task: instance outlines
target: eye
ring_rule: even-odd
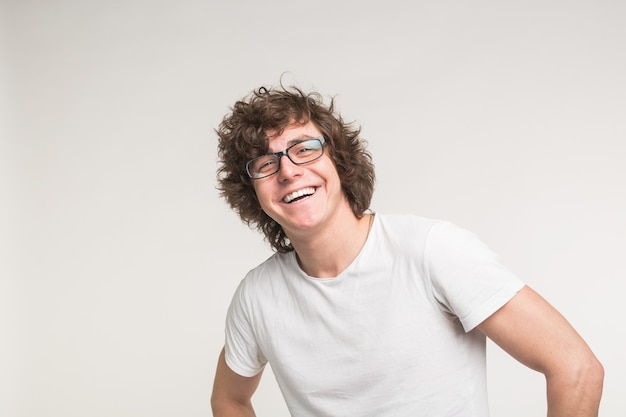
[[[265,156],[259,158],[253,162],[252,166],[252,170],[256,172],[263,173],[268,173],[272,172],[277,168],[275,168],[277,161],[275,157],[271,156]]]
[[[257,166],[257,170],[258,170],[263,172],[271,170],[272,168],[276,163],[274,160],[266,160],[268,161],[263,161]]]
[[[296,149],[296,152],[299,154],[305,154],[308,152],[314,151],[313,150],[313,148],[308,146],[307,146],[304,145]]]
[[[318,151],[320,148],[320,144],[318,140],[307,140],[295,145],[294,150],[295,154],[305,156],[311,153]]]

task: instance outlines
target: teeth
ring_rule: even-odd
[[[291,193],[284,197],[283,201],[287,203],[289,203],[295,199],[306,195],[311,195],[315,193],[315,189],[312,187],[308,187],[310,188],[305,188]]]

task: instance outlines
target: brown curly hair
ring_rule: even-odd
[[[346,197],[355,216],[360,218],[369,207],[373,193],[375,178],[374,167],[370,153],[366,149],[366,143],[359,137],[360,128],[344,122],[340,115],[335,111],[333,98],[328,106],[324,105],[321,95],[315,92],[307,93],[296,87],[284,87],[276,89],[261,87],[234,104],[230,114],[226,115],[216,131],[219,137],[218,153],[219,161],[217,177],[220,194],[247,225],[261,231],[274,250],[281,252],[293,251],[293,247],[280,225],[262,210],[250,179],[245,170],[244,165],[248,160],[269,152],[268,130],[281,134],[284,129],[295,121],[304,124],[312,121],[326,139],[328,152],[336,167]]]

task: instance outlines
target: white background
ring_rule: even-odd
[[[374,156],[379,181],[372,208],[380,212],[406,212],[451,220],[477,233],[513,270],[563,312],[591,346],[607,369],[601,415],[624,416],[626,392],[624,297],[626,233],[626,3],[619,1],[316,1],[153,1],[5,0],[0,3],[0,368],[0,416],[207,416],[216,360],[223,343],[223,319],[233,291],[244,273],[272,253],[260,235],[244,226],[215,191],[216,138],[213,130],[235,101],[261,85],[276,85],[280,79],[335,97],[345,119],[358,122]],[[544,416],[544,379],[489,345],[490,400],[493,416]],[[259,416],[288,416],[272,375],[268,371],[254,400]]]

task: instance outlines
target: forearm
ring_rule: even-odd
[[[235,402],[221,401],[212,399],[211,403],[213,415],[215,417],[255,417],[256,415],[253,408],[251,404],[243,404]]]
[[[211,405],[214,417],[253,417],[256,415],[252,406],[251,398],[257,387],[260,381],[262,371],[252,377],[245,377],[237,374],[230,369],[227,364],[225,358],[225,351],[222,349],[218,362],[211,400]]]
[[[602,392],[603,378],[604,375],[602,365],[598,362],[590,364],[586,369],[573,375],[564,376],[560,375],[547,376],[547,385],[548,417],[597,417]]]

